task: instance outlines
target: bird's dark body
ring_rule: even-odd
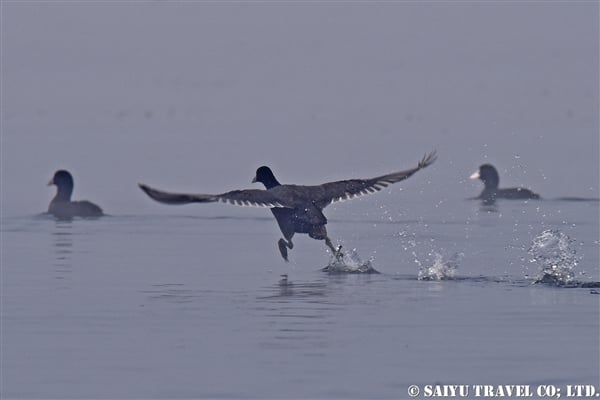
[[[325,225],[326,222],[322,223],[316,223],[310,219],[306,213],[302,213],[296,209],[286,209],[272,208],[271,210],[276,219],[281,230],[285,237],[292,233],[309,233],[314,226]]]
[[[57,218],[62,219],[68,219],[76,217],[99,217],[103,215],[102,209],[98,206],[88,201],[70,201],[66,202],[62,201],[54,201],[53,199],[49,206],[48,212]]]
[[[517,188],[498,189],[486,190],[484,189],[478,198],[484,200],[507,199],[515,200],[522,199],[538,199],[541,197],[527,188]]]
[[[328,236],[326,228],[327,219],[323,213],[323,209],[333,202],[351,199],[358,196],[377,192],[391,184],[401,181],[411,176],[419,170],[432,164],[436,158],[435,151],[423,158],[415,168],[368,179],[356,179],[330,182],[319,185],[308,186],[281,184],[275,177],[270,169],[264,166],[259,168],[253,181],[263,183],[266,190],[249,189],[245,190],[235,190],[218,195],[204,194],[170,193],[155,189],[143,184],[138,185],[150,197],[155,200],[167,204],[183,204],[196,202],[201,203],[220,201],[243,206],[252,206],[269,207],[274,216],[283,235],[277,243],[282,256],[287,262],[287,250],[293,248],[292,238],[296,233],[307,234],[313,239],[324,240],[329,249],[335,254],[339,255],[339,248],[336,250]]]
[[[317,235],[327,223],[327,219],[320,210],[315,207],[314,209],[298,209],[276,208],[271,208],[272,213],[277,221],[280,228],[285,237],[293,235],[293,233],[297,233]]]
[[[327,224],[327,219],[319,207],[315,204],[314,200],[318,195],[319,190],[317,186],[282,185],[278,185],[266,190],[277,197],[286,199],[286,203],[291,205],[294,208],[284,208],[278,207],[270,208],[277,221],[279,226],[284,234],[291,232],[296,233],[304,233],[309,234],[314,232],[319,228]]]

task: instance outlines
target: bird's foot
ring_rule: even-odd
[[[288,262],[288,252],[287,250],[288,246],[284,239],[280,239],[278,242],[278,246],[281,254],[285,261]]]
[[[341,252],[342,247],[340,244],[335,251],[334,254],[336,260],[341,261],[342,261],[344,255],[342,251]]]

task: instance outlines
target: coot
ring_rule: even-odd
[[[339,248],[335,249],[327,233],[326,227],[327,219],[323,213],[323,209],[328,205],[334,202],[351,199],[358,196],[377,192],[391,184],[402,181],[422,169],[432,164],[436,159],[436,153],[432,152],[424,157],[415,168],[384,175],[369,179],[354,179],[331,182],[313,186],[282,184],[277,180],[269,167],[263,166],[257,169],[253,182],[261,182],[267,190],[252,189],[242,190],[235,190],[221,194],[199,194],[171,193],[155,189],[143,184],[139,184],[140,188],[150,197],[156,201],[167,204],[175,204],[221,202],[244,206],[269,207],[277,221],[283,236],[278,242],[278,247],[283,258],[288,261],[288,250],[293,248],[292,238],[295,233],[303,233],[316,240],[323,240],[333,254],[339,255]]]
[[[48,213],[53,215],[58,218],[63,219],[70,219],[74,217],[99,217],[103,215],[102,209],[94,203],[87,201],[71,201],[71,197],[73,190],[74,183],[71,174],[65,170],[57,170],[48,185],[57,185],[57,192],[55,196],[49,204]]]
[[[484,188],[480,195],[475,199],[480,199],[485,202],[492,203],[497,199],[539,199],[540,196],[528,189],[520,187],[516,188],[511,188],[499,189],[499,176],[495,167],[490,164],[484,164],[479,167],[479,169],[470,176],[470,179],[480,179],[484,184]]]

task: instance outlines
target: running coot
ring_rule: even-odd
[[[278,223],[280,229],[284,237],[278,241],[278,246],[283,258],[288,261],[288,250],[293,248],[292,238],[295,233],[304,233],[317,240],[324,240],[329,249],[335,254],[339,254],[339,248],[336,250],[327,234],[326,226],[327,220],[323,213],[323,209],[333,202],[351,199],[358,196],[377,192],[391,184],[401,181],[411,176],[416,172],[432,164],[436,159],[436,153],[432,152],[424,157],[415,168],[384,175],[369,179],[355,179],[331,182],[313,186],[282,184],[277,180],[269,167],[263,166],[257,169],[253,182],[260,182],[265,186],[266,190],[255,189],[235,190],[221,194],[199,194],[171,193],[155,189],[143,184],[139,184],[140,188],[150,197],[156,201],[167,204],[206,203],[219,201],[236,205],[264,207],[270,208]]]

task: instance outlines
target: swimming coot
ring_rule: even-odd
[[[265,166],[259,167],[252,182],[261,182],[267,190],[253,189],[232,191],[221,194],[197,194],[171,193],[155,189],[143,184],[139,184],[140,188],[150,197],[156,201],[167,204],[205,203],[219,201],[236,205],[264,207],[270,208],[278,223],[280,229],[284,237],[278,241],[278,246],[283,258],[288,261],[288,250],[293,248],[292,238],[295,233],[304,233],[317,240],[324,240],[333,254],[339,254],[328,237],[326,228],[327,220],[323,213],[323,209],[333,202],[351,199],[358,196],[379,191],[391,184],[402,181],[422,169],[432,164],[436,159],[436,153],[432,152],[424,157],[415,168],[367,179],[355,179],[331,182],[320,185],[310,186],[281,184],[275,177],[270,168]]]
[[[539,199],[540,196],[528,189],[520,187],[514,188],[499,189],[499,176],[495,167],[490,164],[482,164],[476,172],[471,175],[469,179],[480,179],[484,184],[484,188],[480,195],[475,199],[480,199],[486,202],[493,202],[497,199]]]
[[[74,183],[71,174],[65,170],[57,170],[48,185],[57,185],[57,193],[50,203],[48,213],[53,215],[58,218],[63,219],[70,219],[74,217],[98,217],[103,215],[102,209],[95,204],[88,201],[71,201],[71,197],[73,190]]]

